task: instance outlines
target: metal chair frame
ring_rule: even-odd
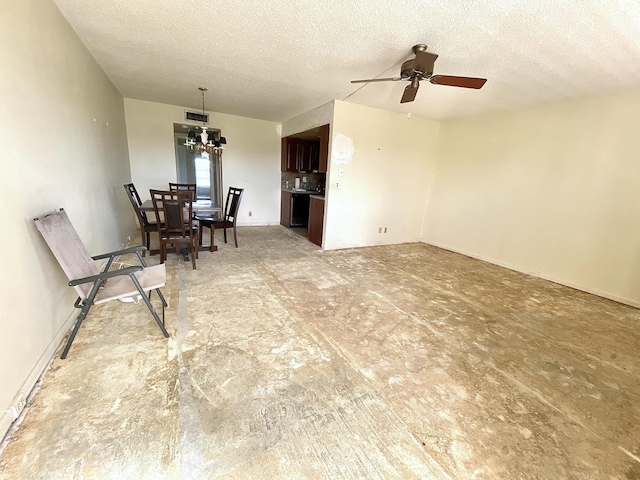
[[[159,287],[164,286],[166,275],[163,266],[148,267],[141,253],[147,249],[142,245],[90,257],[63,208],[41,218],[35,218],[34,222],[70,280],[68,284],[76,289],[79,295],[73,307],[80,309],[73,328],[60,358],[65,359],[82,323],[93,305],[116,299],[140,295],[165,337],[170,337],[164,325],[164,309],[168,305]],[[115,270],[109,270],[118,257],[135,252],[140,264]],[[152,289],[156,291],[162,303],[162,321],[150,301]],[[95,260],[108,259],[102,271],[98,270]],[[84,272],[85,276],[76,278],[77,271]]]

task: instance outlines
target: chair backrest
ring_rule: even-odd
[[[225,204],[225,220],[235,223],[240,204],[244,189],[232,187],[229,187],[227,198]]]
[[[87,277],[98,274],[99,270],[96,264],[90,256],[64,210],[60,210],[40,218],[34,218],[35,224],[68,278],[70,280]],[[74,287],[80,298],[87,299],[92,284],[82,284]]]
[[[194,191],[188,190],[172,191],[154,190],[150,190],[150,193],[155,215],[158,220],[158,230],[161,238],[166,238],[179,236],[184,237],[191,237],[193,234],[193,229],[191,223],[193,216],[192,206],[194,197]]]
[[[196,192],[196,184],[180,183],[171,183],[170,181],[169,186],[169,190],[172,191],[191,191]]]
[[[142,204],[140,197],[133,183],[129,184],[125,184],[124,188],[132,205],[140,223],[141,230],[146,226],[149,226],[150,223],[146,214],[140,208]]]

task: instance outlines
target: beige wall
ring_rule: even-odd
[[[423,241],[634,305],[640,305],[640,145],[637,137],[640,120],[640,92],[580,99],[442,124],[434,188],[430,192],[425,218]]]
[[[120,95],[103,73],[50,0],[22,0],[17,2],[3,2],[0,24],[0,142],[2,146],[0,185],[3,207],[0,211],[0,224],[4,227],[1,244],[3,274],[0,278],[0,420],[0,438],[5,433],[13,418],[10,408],[27,394],[75,319],[74,291],[34,225],[32,219],[60,207],[65,208],[91,254],[119,248],[135,227],[122,185],[130,179],[123,101]],[[67,361],[73,362],[73,349]]]
[[[282,137],[284,137],[324,125],[329,124],[333,121],[334,109],[334,101],[332,101],[287,121],[282,124]]]
[[[330,249],[420,241],[427,192],[431,185],[439,128],[438,122],[406,117],[408,116],[336,100],[331,129],[330,162],[326,195],[325,231],[323,248]],[[349,156],[344,145],[350,139],[353,145],[353,155]],[[387,233],[377,233],[380,227],[387,227]],[[340,188],[335,187],[337,182],[341,184]]]
[[[209,112],[209,126],[220,129],[227,142],[223,158],[223,187],[225,195],[229,185],[245,189],[238,217],[238,225],[266,225],[279,223],[280,197],[280,124],[237,116]],[[177,180],[173,127],[173,123],[184,123],[184,107],[142,101],[126,98],[125,106],[132,179],[143,199],[149,199],[149,188],[168,188],[168,183]]]

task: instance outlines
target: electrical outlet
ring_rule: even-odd
[[[384,227],[384,232],[386,235],[387,231],[387,227]]]
[[[336,188],[339,188],[337,189],[341,188],[341,182],[336,182]]]
[[[382,227],[379,227],[378,232],[378,233],[382,233]]]

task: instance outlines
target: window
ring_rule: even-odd
[[[186,134],[181,132],[176,131],[175,136],[177,179],[177,183],[196,183],[196,199],[212,199],[222,206],[222,153],[209,155],[205,152],[201,154],[199,153],[190,152],[188,148],[184,146],[186,139]]]

